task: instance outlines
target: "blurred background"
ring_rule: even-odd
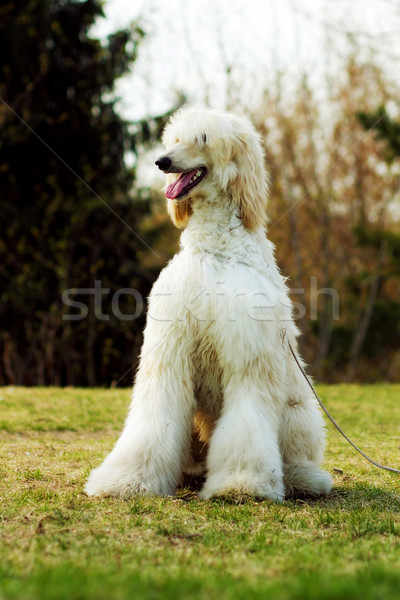
[[[161,189],[163,182],[152,163],[160,151],[159,138],[168,116],[185,101],[249,114],[264,139],[271,182],[269,238],[277,245],[277,259],[293,293],[298,324],[302,331],[301,349],[317,381],[400,381],[400,0],[149,0],[145,1],[119,0],[6,0],[0,7],[0,384],[102,386],[132,384],[145,321],[145,299],[160,270],[178,248],[179,234],[167,219]]]

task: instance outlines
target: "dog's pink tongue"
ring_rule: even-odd
[[[186,173],[181,174],[177,180],[171,184],[166,188],[165,193],[166,197],[170,199],[175,199],[189,183],[191,179],[197,171],[195,168],[193,171]]]

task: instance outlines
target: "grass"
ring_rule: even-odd
[[[90,499],[82,491],[86,476],[111,447],[121,428],[129,401],[130,390],[92,390],[0,387],[0,599],[59,600],[103,600],[138,598],[142,600],[186,598],[197,600],[299,599],[322,600],[400,598],[400,476],[379,470],[368,464],[329,426],[325,467],[334,475],[335,489],[329,497],[321,499],[298,499],[278,504],[249,500],[242,504],[221,500],[199,501],[193,491],[185,487],[173,498],[137,498],[127,502],[114,499]],[[347,433],[370,455],[385,464],[400,466],[400,385],[358,386],[319,386],[318,391]]]

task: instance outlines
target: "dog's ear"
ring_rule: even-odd
[[[230,135],[228,134],[224,138],[222,134],[211,139],[208,143],[208,147],[212,157],[213,167],[214,173],[223,189],[226,189],[233,183],[238,173],[237,165],[232,161],[233,153],[233,143]]]
[[[167,210],[170,217],[172,221],[177,228],[182,229],[186,226],[189,218],[192,213],[191,203],[187,200],[178,201],[170,199],[167,199]]]
[[[268,220],[266,212],[268,196],[268,176],[265,169],[264,156],[260,139],[250,123],[248,123],[249,129],[240,131],[236,138],[233,154],[233,160],[237,167],[237,175],[231,187],[233,200],[239,206],[242,219],[244,225],[248,230],[253,230],[266,224]]]

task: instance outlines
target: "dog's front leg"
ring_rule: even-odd
[[[256,382],[246,375],[235,374],[226,387],[222,412],[211,438],[207,462],[207,479],[200,496],[205,499],[215,496],[236,495],[249,495],[268,498],[272,500],[284,500],[284,491],[282,467],[278,441],[278,414],[273,397]]]
[[[154,330],[145,340],[142,350],[142,357],[133,392],[133,396],[129,414],[123,431],[112,452],[107,456],[102,465],[91,473],[85,489],[89,495],[108,495],[128,498],[137,494],[148,495],[168,495],[173,494],[180,476],[190,439],[194,407],[194,400],[190,362],[184,348],[182,337],[177,339],[176,332],[168,332],[163,326],[163,337],[155,340]]]

